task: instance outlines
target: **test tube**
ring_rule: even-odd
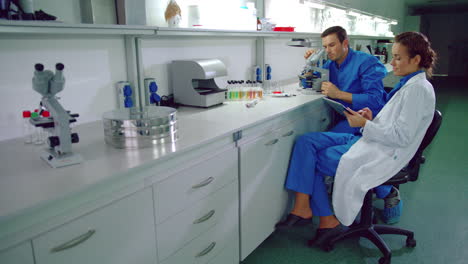
[[[32,128],[33,128],[30,123],[31,111],[29,111],[25,110],[27,111],[23,111],[22,115],[23,117],[23,125],[22,129],[24,138],[24,143],[27,144],[31,144],[32,142]]]
[[[33,133],[32,140],[33,144],[37,145],[41,145],[45,143],[43,139],[43,132],[41,127],[34,127],[34,131]],[[37,119],[39,118],[39,114],[38,112],[35,112],[31,113],[31,118],[33,119]]]

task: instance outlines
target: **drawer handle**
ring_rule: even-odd
[[[191,187],[194,189],[200,188],[205,186],[211,183],[214,179],[213,177],[209,177],[209,178],[198,184]]]
[[[276,144],[279,140],[280,139],[275,139],[265,144],[267,146]]]
[[[51,249],[50,252],[53,253],[59,252],[76,246],[84,242],[92,236],[96,231],[94,230],[90,230],[84,234],[77,237],[71,240]]]
[[[212,210],[209,212],[204,216],[194,221],[193,224],[198,224],[208,220],[209,219],[215,214],[215,210]]]
[[[196,257],[201,257],[207,254],[215,247],[216,243],[217,242],[212,242],[208,247],[196,255]]]
[[[286,137],[290,136],[294,134],[294,130],[292,130],[287,133],[282,135],[282,137]]]

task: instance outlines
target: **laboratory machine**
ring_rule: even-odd
[[[48,147],[41,154],[41,158],[51,166],[55,168],[81,163],[82,159],[81,155],[72,152],[72,143],[78,143],[79,139],[78,134],[71,131],[70,124],[76,121],[77,114],[70,114],[70,112],[65,110],[59,102],[56,94],[60,92],[64,89],[65,79],[63,73],[64,65],[58,62],[55,66],[55,73],[49,70],[44,70],[43,64],[36,64],[32,84],[34,90],[42,95],[41,103],[42,107],[50,113],[50,117],[39,117],[30,119],[31,124],[44,129],[48,131],[50,135],[47,139]]]
[[[221,104],[225,101],[226,93],[227,89],[223,89],[219,88],[214,79],[218,77],[227,76],[227,69],[223,62],[217,59],[198,59],[196,60],[178,60],[172,61],[170,67],[172,84],[174,92],[174,97],[175,103],[183,105],[201,107],[208,107]]]

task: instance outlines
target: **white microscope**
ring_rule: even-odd
[[[316,91],[321,91],[321,84],[325,81],[329,81],[329,70],[317,66],[318,63],[320,63],[325,51],[324,49],[318,49],[314,54],[310,55],[310,57],[306,59],[306,64],[299,78],[301,82],[302,87],[306,89],[309,88]]]
[[[325,54],[325,49],[321,48],[311,55],[306,60],[306,64],[303,70],[299,76],[300,84],[304,89],[311,89],[318,92],[321,91],[321,84],[325,81],[329,81],[329,70],[319,67],[319,63],[324,60]],[[312,47],[313,43],[312,39],[293,38],[292,40],[287,42],[287,46],[298,47]]]
[[[30,119],[31,124],[37,127],[42,127],[52,132],[47,141],[49,148],[45,149],[41,154],[41,158],[54,168],[62,167],[70,165],[77,164],[82,162],[82,157],[78,154],[72,152],[71,147],[72,143],[79,142],[78,133],[71,133],[70,123],[75,122],[79,114],[71,114],[63,108],[57,99],[56,94],[63,90],[65,82],[63,75],[64,64],[58,62],[55,67],[56,69],[55,74],[49,70],[44,70],[43,64],[36,64],[35,69],[34,76],[32,80],[33,89],[42,95],[41,103],[51,114],[51,118],[44,118]]]

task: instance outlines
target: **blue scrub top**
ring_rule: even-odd
[[[334,61],[328,60],[322,67],[329,70],[330,81],[341,90],[347,92],[352,93],[352,104],[350,104],[341,100],[336,100],[356,111],[368,106],[375,115],[380,111],[386,102],[384,99],[386,94],[383,87],[382,79],[386,76],[387,72],[383,64],[376,58],[372,55],[349,48],[348,51],[348,55],[340,66]]]

